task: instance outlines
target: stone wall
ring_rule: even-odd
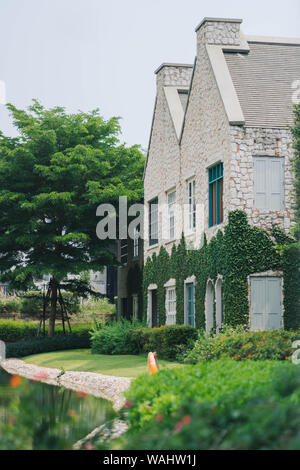
[[[167,200],[166,192],[173,187],[177,186],[180,180],[180,152],[179,145],[164,92],[164,86],[189,86],[192,72],[192,66],[169,66],[165,65],[157,71],[157,94],[151,139],[146,168],[144,182],[144,195],[145,205],[148,206],[149,202],[157,196],[160,207],[166,204]],[[145,217],[145,240],[144,245],[145,259],[154,253],[159,251],[160,245],[151,247],[147,238],[148,234],[148,215],[146,212]],[[159,212],[159,240],[162,240],[163,226],[165,219],[161,211]]]
[[[269,230],[273,224],[278,224],[287,231],[291,229],[292,220],[293,173],[292,170],[293,146],[291,132],[287,129],[271,129],[253,128],[231,127],[230,132],[231,136],[232,154],[230,166],[230,192],[231,198],[229,206],[229,210],[241,209],[245,210],[252,224]],[[285,209],[280,211],[262,210],[258,210],[253,208],[254,197],[253,156],[262,156],[283,157],[285,170],[284,179],[284,187]]]
[[[240,25],[242,21],[233,19],[234,20],[215,20],[205,19],[196,29],[197,34],[198,38],[201,43],[220,45],[231,45],[240,46],[241,41],[240,30]]]
[[[159,245],[150,248],[147,240],[145,244],[145,260],[156,251],[157,254],[162,243],[169,253],[173,244],[178,242],[184,228],[183,217],[184,205],[188,203],[187,180],[194,178],[196,183],[197,223],[196,232],[186,235],[186,242],[196,248],[200,246],[205,231],[208,240],[227,224],[229,210],[241,209],[245,210],[252,224],[268,229],[274,224],[280,224],[287,232],[291,227],[292,199],[292,161],[293,153],[291,133],[288,129],[264,129],[230,125],[207,51],[206,45],[212,44],[229,49],[248,47],[240,30],[241,20],[219,20],[205,19],[197,29],[197,53],[194,71],[189,67],[164,65],[157,72],[157,99],[145,178],[145,203],[158,196],[160,207],[167,202],[166,191],[176,187],[176,199],[179,206],[176,223],[177,232],[175,241],[167,243],[162,240],[162,229],[168,221],[160,211],[159,220]],[[261,211],[254,209],[253,176],[253,158],[256,155],[285,157],[285,209],[281,211]],[[223,161],[224,177],[224,222],[214,227],[209,228],[208,185],[208,168]],[[188,86],[192,78],[190,93],[180,142],[178,142],[163,89],[164,86]],[[145,221],[145,233],[148,234],[148,218],[146,214]]]

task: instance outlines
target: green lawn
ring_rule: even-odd
[[[96,354],[91,354],[91,351],[87,349],[76,349],[78,350],[59,351],[34,355],[24,358],[24,362],[35,364],[39,366],[62,369],[66,371],[80,371],[101,373],[107,375],[126,377],[136,377],[141,374],[147,372],[147,359],[146,355],[117,355],[113,356]],[[172,368],[180,366],[180,364],[163,360],[159,360],[160,369]]]

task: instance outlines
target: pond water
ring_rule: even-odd
[[[113,418],[114,412],[110,402],[80,392],[76,392],[63,388],[29,380],[16,376],[10,375],[0,368],[0,450],[20,449],[25,450],[71,449],[73,444],[88,434],[96,427]]]

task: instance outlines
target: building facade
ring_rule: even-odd
[[[293,174],[292,169],[293,145],[290,127],[293,123],[293,103],[294,83],[300,79],[300,40],[244,36],[240,27],[243,20],[205,18],[196,29],[197,51],[194,64],[162,64],[156,71],[157,93],[144,179],[144,194],[146,206],[145,227],[144,262],[158,258],[163,248],[171,258],[174,246],[178,247],[183,233],[186,247],[195,252],[214,239],[220,231],[226,235],[231,213],[244,211],[249,227],[263,229],[271,241],[274,226],[287,235],[293,224]],[[223,279],[227,269],[219,263],[214,272],[205,279],[205,292],[197,284],[196,268],[190,270],[186,279],[172,276],[159,286],[154,278],[144,281],[145,314],[150,325],[157,326],[162,322],[204,325],[207,331],[215,327],[219,330],[224,322],[236,324],[237,320],[230,317],[230,307],[225,308],[224,289],[227,300],[234,295],[229,289],[229,281]],[[255,265],[247,273],[247,296],[248,320],[252,329],[280,328],[287,325],[293,313],[284,311],[284,269],[279,263],[275,266],[254,272]],[[197,312],[197,295],[202,297]],[[245,307],[242,319],[244,324],[246,318]],[[290,317],[285,324],[285,314]],[[178,303],[179,294],[183,300]]]

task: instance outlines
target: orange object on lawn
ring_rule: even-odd
[[[148,355],[148,366],[149,374],[157,373],[159,370],[158,362],[156,356],[156,352],[152,353],[151,351]]]

